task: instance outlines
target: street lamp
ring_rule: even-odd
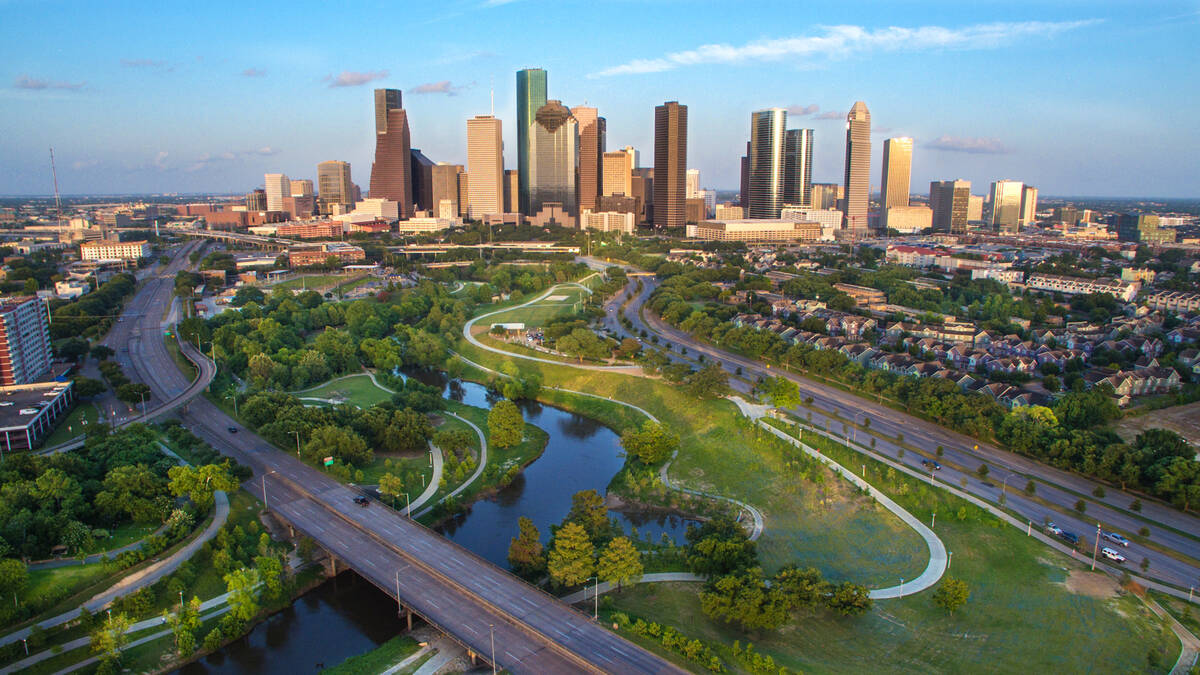
[[[494,633],[494,624],[489,624],[489,629],[491,648],[491,659],[493,671],[493,675],[496,675],[497,672],[497,668],[495,656]]]
[[[1098,553],[1099,543],[1101,536],[1101,525],[1098,521],[1097,526],[1097,531],[1095,539],[1094,547],[1093,558],[1091,565],[1091,570],[1094,571],[1095,569],[1097,558]]]
[[[301,454],[299,432],[294,430],[291,433],[295,436],[296,440],[296,450],[298,459],[300,458]]]
[[[598,619],[598,601],[599,581],[598,576],[589,577],[588,581],[589,580],[595,580],[594,593],[594,620]],[[586,591],[585,593],[585,599],[586,597]]]
[[[269,472],[262,475],[262,491],[264,506],[265,511],[269,512],[269,505],[267,500],[267,496],[265,484],[265,478],[269,475],[277,472],[273,470]]]
[[[235,410],[235,418],[239,417],[238,412],[238,408],[237,397],[235,393],[234,395],[230,396],[224,396],[225,400],[232,400],[234,404]]]
[[[146,419],[145,392],[139,392],[140,398],[141,398],[142,416],[143,421],[147,420]]]
[[[411,505],[408,492],[405,493],[406,501],[406,517],[411,518]]]

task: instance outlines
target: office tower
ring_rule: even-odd
[[[968,202],[967,217],[967,223],[973,222],[980,223],[983,221],[983,214],[984,196],[980,195],[970,195]]]
[[[931,227],[936,232],[957,234],[966,232],[969,216],[970,182],[963,180],[935,181],[930,183],[930,207],[932,211]]]
[[[1032,186],[1024,185],[1022,192],[1020,211],[1020,228],[1027,227],[1035,223],[1037,219],[1036,216],[1038,189]]]
[[[871,149],[870,132],[870,114],[865,103],[860,100],[853,105],[847,116],[844,186],[844,227],[862,234],[868,229],[868,215]]]
[[[654,168],[639,168],[634,170],[631,180],[631,195],[640,206],[639,215],[643,222],[654,223],[654,198],[655,194],[654,181]]]
[[[569,109],[557,100],[551,100],[536,111],[530,137],[529,160],[530,178],[529,215],[536,215],[548,203],[558,203],[568,215],[578,216],[578,204],[576,190],[579,162],[579,138],[578,123]]]
[[[1117,215],[1117,232],[1119,241],[1132,242],[1140,242],[1152,244],[1175,243],[1177,234],[1175,230],[1162,226],[1162,220],[1158,215],[1126,213]]]
[[[392,89],[374,89],[374,106],[376,130],[376,134],[381,134],[386,133],[388,126],[388,112],[393,109],[397,109],[402,108],[402,98],[400,90]]]
[[[518,209],[519,179],[517,170],[513,169],[504,171],[504,209],[505,213],[517,213]]]
[[[698,197],[698,193],[701,189],[700,184],[700,171],[697,169],[688,169],[686,172],[686,185],[685,198],[690,199]]]
[[[40,298],[33,296],[0,298],[0,386],[10,386],[28,384],[35,381],[50,370],[53,356],[48,328],[48,315],[47,308]]]
[[[812,165],[813,129],[793,129],[785,131],[784,182],[783,197],[784,203],[805,206],[812,206]]]
[[[332,212],[332,204],[341,204],[346,212],[354,207],[354,187],[351,177],[351,168],[348,162],[334,160],[321,162],[317,166],[319,196],[326,206],[327,212]]]
[[[246,195],[245,204],[247,211],[257,212],[267,210],[266,191],[262,189],[256,189]]]
[[[631,163],[632,159],[631,155],[625,151],[604,152],[602,159],[602,196],[622,195],[631,197],[632,187],[632,176],[633,168]]]
[[[432,212],[436,204],[432,199],[432,169],[435,163],[426,156],[418,149],[412,148],[410,152],[411,180],[411,194],[417,210]]]
[[[534,118],[538,110],[547,103],[547,74],[544,69],[523,69],[516,72],[517,100],[518,190],[518,208],[521,213],[531,215],[530,205],[531,181],[531,149]]]
[[[290,181],[290,194],[287,196],[296,197],[310,197],[314,196],[314,188],[313,181],[308,179],[295,179]]]
[[[283,211],[283,199],[290,196],[291,192],[291,188],[290,181],[285,174],[274,173],[270,174],[265,174],[265,189],[267,201],[267,211]]]
[[[748,218],[778,218],[783,204],[786,112],[782,107],[752,112],[749,152],[749,196],[747,214]]]
[[[843,186],[839,184],[821,183],[814,183],[812,195],[813,207],[820,210],[837,209],[841,208],[840,203],[843,197]]]
[[[687,152],[687,106],[671,100],[655,108],[655,152],[653,188],[653,221],[656,228],[684,227],[686,218],[686,198],[685,187]]]
[[[740,166],[740,176],[739,205],[743,207],[744,212],[748,206],[749,200],[749,165],[750,143],[746,143],[746,154],[741,157]]]
[[[406,112],[403,108],[394,108],[387,111],[387,120],[384,131],[376,135],[375,159],[372,165],[369,193],[370,198],[382,198],[397,202],[401,219],[407,219],[413,216],[413,207],[411,169],[411,147],[409,129]]]
[[[1021,199],[1024,187],[1021,181],[1001,180],[991,183],[990,202],[990,223],[996,231],[1005,232],[1019,232]]]
[[[1057,221],[1065,224],[1069,226],[1075,226],[1079,221],[1079,210],[1073,206],[1055,207],[1053,218]]]
[[[445,163],[439,163],[431,168],[432,182],[432,200],[435,205],[439,205],[444,200],[449,200],[453,205],[455,217],[459,215],[459,184],[460,176],[464,170],[464,166]]]
[[[458,174],[458,216],[465,218],[468,214],[469,192],[469,175],[467,171],[463,171]]]
[[[490,115],[478,115],[467,121],[467,168],[471,176],[468,194],[468,217],[474,220],[482,220],[484,215],[504,213],[504,181],[502,129],[502,121]]]
[[[913,140],[908,137],[886,139],[884,143],[881,188],[881,209],[885,211],[889,207],[909,207],[911,167]]]
[[[579,144],[578,201],[579,209],[596,210],[597,200],[601,193],[601,158],[605,150],[606,138],[606,119],[599,116],[596,107],[576,106],[570,110],[578,123]]]

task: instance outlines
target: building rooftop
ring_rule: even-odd
[[[0,429],[23,429],[46,407],[69,388],[72,383],[52,381],[0,388]]]

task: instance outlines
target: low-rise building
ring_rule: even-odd
[[[821,239],[821,224],[814,222],[798,222],[780,219],[745,219],[724,221],[709,220],[686,226],[687,237],[723,241],[770,242],[792,242],[817,241]]]
[[[275,236],[285,238],[314,239],[334,239],[342,237],[345,232],[344,224],[336,221],[319,221],[321,222],[291,223],[278,226],[275,231]]]
[[[54,428],[54,421],[69,409],[74,396],[73,384],[70,380],[63,382],[54,381],[0,387],[0,442],[5,452],[36,448]],[[81,433],[86,429],[80,428]]]
[[[1187,314],[1200,312],[1200,293],[1194,293],[1175,291],[1159,291],[1145,296],[1144,301],[1147,307],[1155,310],[1168,311]]]
[[[635,230],[634,213],[606,212],[594,212],[584,209],[580,218],[580,228],[584,230],[594,230],[602,232],[620,232],[631,235]]]
[[[836,289],[845,293],[855,300],[856,304],[860,306],[869,307],[876,305],[882,305],[887,303],[886,295],[883,291],[873,288],[844,283],[837,283],[832,286]]]
[[[423,217],[416,217],[406,220],[402,220],[397,223],[397,231],[403,233],[420,233],[435,232],[447,230],[451,227],[452,221],[443,218]]]
[[[110,240],[80,243],[80,256],[82,260],[105,260],[114,259],[137,260],[151,255],[151,247],[147,241],[133,241],[125,242]]]
[[[324,264],[329,262],[330,258],[334,258],[340,263],[350,263],[359,262],[365,259],[365,251],[360,247],[339,242],[322,244],[318,247],[310,248],[294,248],[288,250],[289,266],[293,268]]]
[[[1107,278],[1094,279],[1046,274],[1031,274],[1026,284],[1030,289],[1051,292],[1061,293],[1067,295],[1102,293],[1107,293],[1124,302],[1130,302],[1136,297],[1140,284],[1136,282],[1129,282]]]

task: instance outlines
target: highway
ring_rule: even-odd
[[[1102,540],[1101,545],[1116,548],[1127,556],[1130,573],[1138,574],[1143,557],[1151,563],[1145,575],[1183,589],[1200,586],[1200,519],[1143,496],[1140,514],[1127,508],[1138,496],[1105,485],[1106,496],[1098,499],[1092,493],[1100,484],[1082,476],[1066,472],[987,444],[876,402],[761,363],[700,342],[660,320],[651,310],[640,311],[658,284],[656,277],[639,277],[644,286],[622,310],[621,305],[638,282],[631,281],[630,290],[617,294],[605,304],[605,327],[618,334],[630,334],[619,323],[618,311],[632,323],[635,333],[658,335],[661,347],[673,346],[672,358],[680,361],[679,349],[685,346],[690,354],[702,353],[708,362],[718,362],[733,375],[740,367],[744,379],[784,375],[799,385],[802,397],[813,397],[812,407],[792,410],[803,419],[812,411],[812,423],[840,434],[845,423],[870,418],[870,430],[877,438],[875,452],[922,471],[922,459],[937,459],[943,466],[935,478],[995,504],[1003,492],[1007,508],[1039,527],[1047,520],[1088,539],[1089,547],[1077,555],[1090,559],[1099,521],[1104,531],[1117,531],[1132,540],[1143,526],[1150,528],[1150,542],[1192,559],[1187,561],[1133,542],[1127,549]],[[899,445],[889,440],[902,433],[904,444],[922,449],[921,456],[909,450],[901,457]],[[753,387],[744,380],[731,376],[731,385],[745,393]],[[974,472],[985,462],[991,470],[984,480]],[[1032,498],[1023,491],[1031,478],[1037,485]],[[1075,503],[1082,498],[1088,503],[1083,515],[1075,511]],[[593,269],[611,266],[592,259],[585,260]],[[867,439],[866,433],[851,431],[851,438]],[[936,457],[935,448],[944,447],[944,456]]]
[[[425,528],[376,503],[364,508],[352,502],[357,493],[256,436],[201,396],[176,411],[185,426],[216,449],[255,470],[255,476],[242,487],[265,501],[270,508],[358,573],[488,661],[494,637],[496,664],[514,673],[678,673],[682,670],[598,625],[588,617]],[[161,319],[171,300],[173,282],[150,280],[130,304],[130,319],[116,324],[128,333],[114,331],[116,339],[130,341],[129,374],[151,387],[157,400],[188,390],[190,382],[176,367],[162,340]],[[203,362],[193,345],[183,345],[185,355]]]

